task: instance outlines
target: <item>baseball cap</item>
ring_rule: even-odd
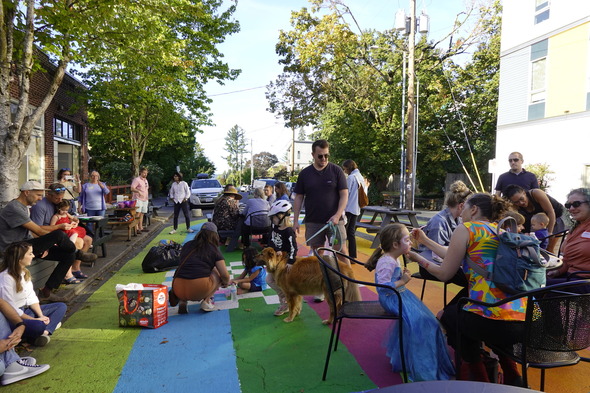
[[[212,222],[207,222],[202,225],[201,230],[206,230],[214,232],[217,232],[217,226]]]
[[[47,190],[40,182],[31,180],[26,182],[21,186],[20,191],[42,190]]]

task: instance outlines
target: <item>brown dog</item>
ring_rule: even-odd
[[[273,274],[275,281],[285,294],[289,309],[289,316],[283,320],[290,323],[301,312],[302,302],[302,295],[317,295],[324,294],[327,300],[332,301],[328,293],[317,257],[313,256],[305,257],[297,257],[295,262],[291,268],[287,271],[287,256],[285,252],[279,255],[270,247],[263,250],[260,257],[265,262],[268,272]],[[345,281],[345,301],[349,302],[361,300],[359,289],[356,284]],[[348,277],[355,278],[351,267],[345,263],[339,262],[340,271]],[[329,319],[322,322],[325,324],[331,324],[335,318],[331,310]],[[338,296],[336,297],[337,309],[342,305],[342,300],[339,295],[341,291],[337,291]]]

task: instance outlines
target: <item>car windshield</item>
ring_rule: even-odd
[[[210,180],[193,180],[192,185],[191,183],[191,188],[221,188],[221,184],[217,180],[213,179],[208,179]]]

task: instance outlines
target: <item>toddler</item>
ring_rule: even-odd
[[[548,238],[549,234],[547,228],[549,221],[549,217],[544,213],[537,213],[531,217],[531,232],[534,232],[534,234],[540,241],[540,248],[545,249],[547,248],[549,240]]]
[[[242,257],[242,261],[245,268],[239,278],[231,280],[231,283],[237,284],[238,288],[238,294],[246,292],[258,292],[269,288],[268,287],[266,280],[267,273],[265,267],[258,265],[256,258],[257,252],[255,248],[249,247],[243,251]]]
[[[58,225],[64,223],[72,224],[72,228],[69,230],[63,230],[69,237],[72,242],[81,248],[83,244],[76,244],[84,241],[82,240],[86,235],[86,230],[83,228],[78,226],[78,221],[75,217],[68,213],[70,206],[70,202],[65,200],[64,200],[57,204],[57,212],[52,218],[49,225]]]

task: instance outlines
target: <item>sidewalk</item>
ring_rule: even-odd
[[[99,257],[91,268],[88,264],[82,263],[82,271],[89,276],[79,284],[62,285],[55,293],[67,303],[75,302],[76,298],[80,295],[85,293],[91,291],[92,287],[97,287],[103,284],[110,276],[109,272],[116,271],[124,264],[139,252],[143,250],[150,241],[159,234],[163,227],[170,225],[170,219],[173,214],[173,206],[164,206],[166,199],[165,197],[154,198],[154,205],[159,206],[163,206],[157,211],[158,216],[152,216],[150,226],[146,228],[149,232],[131,236],[131,241],[127,241],[127,233],[125,229],[118,228],[113,230],[113,238],[106,243],[107,256],[103,258],[100,246],[94,251]]]

